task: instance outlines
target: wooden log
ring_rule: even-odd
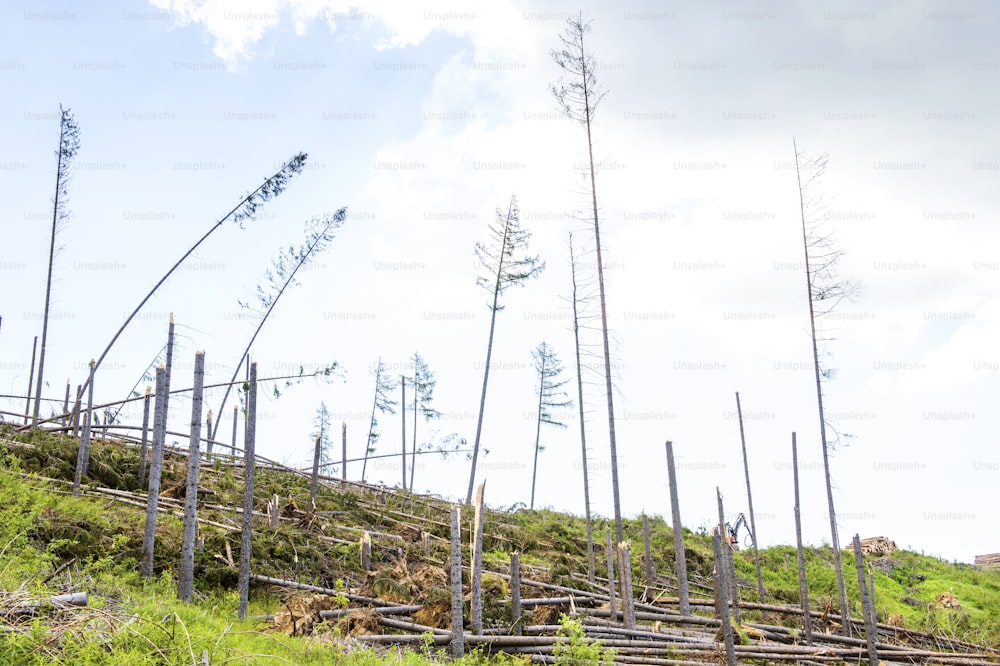
[[[0,608],[0,615],[11,616],[32,616],[48,609],[55,610],[70,607],[88,607],[89,600],[87,591],[53,596],[47,599],[22,602],[7,608]]]
[[[433,634],[448,637],[452,636],[450,631],[431,626],[398,620],[382,616],[380,616],[379,620],[381,624],[387,627],[424,634],[429,632]]]

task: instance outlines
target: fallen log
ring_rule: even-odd
[[[379,607],[398,607],[404,605],[386,601],[377,598],[358,595],[334,589],[311,585],[255,574],[250,574],[250,579],[257,582],[274,585],[291,589],[296,589],[318,593],[333,596],[341,596],[345,597],[351,601],[368,604]]]
[[[89,601],[87,592],[77,592],[73,593],[53,596],[47,599],[22,602],[8,608],[0,608],[0,615],[21,617],[34,615],[49,610],[58,610],[76,607],[87,607]]]

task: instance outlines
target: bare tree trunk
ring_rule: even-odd
[[[643,510],[642,516],[643,530],[644,554],[644,566],[645,588],[643,597],[646,602],[652,599],[652,588],[655,584],[655,577],[651,555],[650,532],[648,517]]]
[[[406,427],[405,410],[406,406],[405,391],[405,385],[406,377],[401,374],[401,398],[400,407],[402,427],[402,446],[401,450],[402,478],[402,490],[407,490],[407,485],[406,449]]]
[[[730,620],[727,589],[728,585],[726,572],[727,568],[723,553],[724,549],[730,546],[723,544],[724,526],[720,529],[713,530],[713,548],[715,556],[716,572],[717,607],[720,617],[728,666],[737,666],[735,651],[733,629]]]
[[[197,500],[203,396],[205,360],[204,352],[197,352],[195,356],[191,424],[185,496],[185,509],[181,561],[178,592],[178,599],[190,603],[193,598],[194,551],[197,528]]]
[[[26,396],[26,403],[24,420],[24,424],[27,425],[32,418],[31,415],[31,400],[35,367],[38,336],[34,336],[33,347],[29,376],[28,386]],[[35,418],[37,420],[37,409]]]
[[[212,410],[209,410],[206,416],[206,447],[207,455],[211,456],[213,449],[214,436],[213,423],[213,414]]]
[[[43,316],[43,326],[35,392],[35,401],[32,416],[32,426],[37,427],[42,388],[44,383],[44,363],[47,346],[47,334],[50,306],[56,234],[59,221],[64,218],[65,201],[61,198],[66,192],[66,179],[69,174],[69,166],[79,147],[79,130],[68,109],[63,110],[60,104],[61,117],[56,180],[53,201],[53,213],[51,229],[46,289]]]
[[[522,635],[521,603],[520,580],[520,556],[518,552],[514,552],[510,554],[512,614],[512,631],[513,635]]]
[[[869,570],[868,579],[868,594],[869,600],[870,622],[873,627],[877,627],[877,614],[874,584],[874,572]]]
[[[346,422],[342,422],[342,480],[346,481],[347,479],[347,426]]]
[[[146,482],[147,455],[148,445],[148,433],[150,409],[151,388],[147,386],[144,398],[143,411],[143,417],[141,441],[140,466],[138,480],[140,488],[144,487]]]
[[[722,560],[725,572],[723,579],[727,582],[728,588],[726,591],[726,597],[732,603],[734,616],[737,623],[741,622],[738,595],[738,591],[735,579],[734,567],[732,557],[732,548],[729,541],[726,526],[723,499],[720,490],[716,487],[717,495],[719,522],[718,532],[725,540],[725,546],[722,550]]]
[[[534,458],[530,502],[529,509],[533,510],[537,475],[537,468],[539,449],[541,420],[544,383],[545,381],[544,376],[540,378],[540,384],[539,395],[536,430],[536,439],[534,447]]]
[[[610,527],[606,527],[606,545],[609,593],[610,603],[610,618],[612,622],[617,622],[617,616],[615,586],[615,566],[614,561],[615,559]]]
[[[316,500],[321,452],[322,432],[316,436],[315,442],[313,467],[310,488],[310,510],[315,512],[316,504]]]
[[[793,139],[793,149],[795,153],[796,173],[800,196],[800,210],[802,222],[803,241],[811,333],[815,380],[819,418],[823,461],[831,531],[831,542],[841,613],[845,620],[842,631],[845,636],[850,636],[848,607],[841,558],[841,551],[832,491],[832,486],[829,462],[825,415],[823,404],[822,386],[816,329],[816,316],[814,306],[813,276],[810,267],[809,241],[806,226],[806,217],[804,196],[799,163],[799,153]]]
[[[799,492],[799,481],[797,456],[796,433],[792,432],[792,449],[795,503],[794,509],[797,551],[797,557],[799,581],[800,599],[803,617],[803,627],[807,645],[812,645],[811,617],[810,618],[808,591],[802,540]]]
[[[82,385],[78,385],[72,420],[73,422],[73,427],[72,436],[75,438],[79,436],[82,405],[82,398],[83,390]]]
[[[246,407],[247,411],[247,421],[245,431],[244,456],[244,488],[243,519],[241,539],[240,566],[238,584],[239,595],[238,616],[241,621],[247,616],[250,573],[253,501],[255,466],[256,405],[257,397],[257,365],[254,361],[249,368],[250,378]]]
[[[73,488],[73,495],[79,495],[82,478],[86,474],[88,469],[92,419],[93,399],[93,377],[95,370],[95,361],[91,359],[90,366],[90,378],[88,381],[88,406],[86,419],[83,426],[83,432],[78,449],[78,458]]]
[[[877,628],[873,622],[870,610],[864,564],[859,535],[856,534],[853,539],[853,544],[863,617],[866,625],[866,639],[869,655],[869,663],[873,666],[877,666],[879,662],[876,649],[877,635]],[[845,624],[850,622],[849,617],[844,617]]]
[[[679,592],[679,608],[682,615],[690,617],[691,611],[689,598],[685,551],[679,506],[677,485],[672,444],[671,440],[666,440],[666,447],[672,520],[672,527]]]
[[[233,410],[233,421],[231,441],[231,453],[235,456],[237,449],[237,433],[238,423],[239,417],[238,406],[234,405]]]
[[[621,593],[623,622],[626,629],[632,630],[636,630],[636,620],[632,582],[631,558],[630,553],[630,546],[628,542],[623,542],[618,544],[618,551],[619,569],[621,581]]]
[[[254,218],[257,208],[280,194],[291,177],[302,171],[306,161],[306,154],[299,153],[283,164],[280,170],[268,178],[252,192],[244,197],[238,204],[219,220],[193,245],[185,253],[160,279],[126,319],[97,360],[98,368],[125,329],[155,292],[184,261],[213,233],[229,219],[240,221]],[[167,366],[169,375],[170,364],[168,348],[168,357]],[[174,317],[171,313],[171,324]]]
[[[152,459],[148,484],[147,511],[143,543],[143,575],[147,578],[152,578],[154,574],[154,564],[155,530],[162,469],[165,423],[166,372],[164,366],[160,365],[156,371],[156,383],[154,417],[154,427],[152,449]]]
[[[451,544],[450,571],[452,620],[450,645],[452,658],[459,659],[464,656],[464,627],[462,581],[461,535],[460,528],[460,508],[452,508],[450,514]]]
[[[573,329],[574,333],[580,427],[583,478],[587,537],[588,567],[588,581],[593,585],[595,581],[595,561],[592,523],[589,490],[589,474],[587,453],[584,400],[582,376],[582,367],[580,349],[575,253],[572,242],[572,233],[569,238],[572,274]]]
[[[764,603],[765,602],[761,568],[759,555],[757,534],[752,496],[744,429],[742,411],[739,393],[736,391],[736,397],[741,443],[744,467],[746,483],[751,533],[752,538],[755,568],[758,586],[759,602]]]
[[[413,403],[413,432],[412,437],[410,473],[409,487],[411,491],[413,490],[417,450],[417,424],[418,420],[417,418],[419,391],[416,385],[416,376],[415,378],[414,394]]]
[[[371,534],[366,530],[362,535],[359,544],[360,562],[363,571],[368,572],[372,570],[371,543]]]
[[[69,381],[67,381],[66,391],[64,400],[63,409],[62,411],[64,415],[69,415],[69,404],[71,388],[71,385]],[[70,423],[70,419],[68,416],[64,416],[61,420],[63,426],[68,426]]]
[[[491,360],[495,329],[495,322],[500,293],[500,272],[502,268],[504,253],[500,253],[500,266],[494,291],[493,304],[491,308],[491,319],[481,397],[477,422],[476,436],[473,448],[469,486],[467,491],[466,504],[470,504],[472,500],[481,437]],[[506,245],[507,231],[505,226],[504,245]]]
[[[471,585],[471,606],[470,610],[472,630],[477,635],[482,635],[483,631],[482,567],[483,547],[484,500],[484,490],[485,482],[481,482],[477,489],[474,518],[474,528],[472,548]]]

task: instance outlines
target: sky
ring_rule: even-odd
[[[282,297],[250,351],[263,378],[339,363],[336,381],[262,385],[256,450],[269,458],[304,467],[311,461],[315,414],[325,403],[339,444],[340,423],[347,423],[349,457],[362,456],[372,408],[375,362],[404,375],[418,351],[438,378],[433,402],[443,417],[417,425],[420,442],[475,436],[491,316],[474,248],[515,195],[532,253],[547,265],[539,278],[504,292],[497,320],[476,483],[485,480],[488,505],[515,508],[530,501],[538,387],[530,351],[544,339],[561,359],[571,399],[577,401],[568,233],[582,254],[584,408],[593,511],[613,516],[606,399],[596,315],[593,219],[588,217],[587,144],[582,127],[561,115],[549,88],[562,74],[550,56],[571,15],[593,20],[587,38],[603,92],[593,125],[623,514],[670,515],[664,441],[675,446],[682,523],[693,530],[715,523],[718,486],[730,521],[748,511],[735,394],[740,393],[760,546],[795,543],[790,439],[798,438],[804,540],[817,546],[829,539],[793,142],[809,156],[830,155],[816,192],[826,203],[824,229],[843,253],[837,275],[862,289],[825,319],[821,361],[838,372],[823,388],[828,422],[847,437],[829,455],[840,540],[886,535],[900,546],[958,562],[1000,550],[995,400],[1000,376],[1000,231],[997,227],[1000,135],[996,106],[1000,67],[993,34],[1000,10],[988,2],[697,3],[517,1],[419,3],[322,0],[112,0],[104,3],[8,2],[0,15],[0,392],[25,395],[33,338],[41,334],[61,103],[81,127],[64,224],[58,234],[43,395],[61,400],[67,382],[77,386],[130,312],[188,247],[292,155],[308,152],[307,166],[253,221],[223,224],[157,291],[108,354],[94,379],[96,404],[126,398],[164,345],[170,312],[177,320],[173,388],[192,385],[194,353],[205,351],[206,383],[228,382],[257,322],[238,302],[250,300],[280,250],[303,243],[305,221],[346,206],[349,215],[334,239]],[[581,431],[576,407],[556,413],[568,428],[542,427],[535,505],[583,514]],[[471,464],[463,455],[423,455],[415,471],[415,490],[464,500]],[[376,455],[401,451],[399,413],[381,417]],[[402,472],[397,458],[369,461],[367,480],[397,485]],[[185,395],[171,400],[170,429],[189,432],[192,402]],[[0,410],[23,412],[24,399],[0,398]],[[139,404],[120,414],[126,424],[142,421]],[[205,407],[217,413],[222,391],[212,389]],[[231,429],[231,397],[219,432]]]

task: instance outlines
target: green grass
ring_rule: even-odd
[[[334,623],[307,637],[287,637],[267,623],[237,621],[236,571],[220,560],[227,543],[238,560],[239,534],[201,525],[206,550],[196,555],[196,600],[191,605],[177,600],[174,577],[181,543],[181,519],[159,514],[154,580],[143,579],[138,573],[145,509],[99,497],[73,497],[66,492],[75,467],[76,441],[44,433],[18,433],[0,424],[0,437],[31,446],[0,445],[0,592],[24,598],[42,599],[69,589],[88,591],[91,605],[52,617],[44,615],[0,640],[0,664],[201,664],[206,653],[210,664],[403,664],[419,666],[441,660],[437,649],[347,650]],[[880,622],[899,614],[908,626],[991,646],[1000,645],[1000,574],[905,551],[875,561],[875,592]],[[278,528],[254,528],[254,572],[332,588],[340,581],[373,586],[368,592],[391,592],[405,602],[412,589],[396,580],[397,556],[441,566],[448,544],[431,540],[431,558],[425,559],[422,539],[384,540],[374,549],[376,572],[369,580],[360,570],[357,545],[321,542],[316,535],[283,521]],[[521,552],[522,576],[575,587],[586,587],[587,562],[584,519],[547,510],[487,511],[484,560],[488,569],[505,569],[512,549]],[[323,490],[317,499],[318,509],[333,516],[324,523],[325,534],[337,534],[334,524],[399,534],[394,512],[423,515],[446,523],[445,505],[400,493],[386,492],[384,504],[373,495]],[[136,491],[138,462],[135,449],[95,441],[92,447],[91,473],[84,484]],[[798,580],[795,548],[774,547],[760,551],[768,603],[798,603]],[[817,611],[837,597],[830,548],[805,549],[811,603]],[[258,472],[258,508],[273,493],[293,500],[300,508],[308,505],[309,479],[263,468]],[[202,473],[200,487],[213,491],[209,503],[230,506],[242,505],[242,481],[239,474],[217,462]],[[685,530],[686,559],[692,579],[711,579],[713,550],[707,534]],[[668,576],[674,569],[672,532],[661,517],[650,516],[651,553],[658,573]],[[631,539],[635,591],[643,588],[641,517],[623,521],[626,538]],[[282,610],[281,599],[263,585],[251,588],[250,617]],[[607,576],[604,537],[609,520],[597,517],[594,526],[596,575]],[[848,553],[842,558],[852,614],[860,615],[854,557]],[[163,487],[181,484],[186,469],[182,458],[170,456],[164,466]],[[738,575],[756,588],[752,552],[744,549],[733,558]],[[509,602],[487,598],[487,622],[509,619]],[[941,609],[934,604],[942,592],[952,592],[961,602],[961,609]],[[233,514],[204,507],[198,515],[222,523]],[[424,523],[421,528],[437,537],[447,538],[447,526]],[[460,664],[498,663],[473,653]],[[424,599],[447,599],[447,590],[435,588]],[[744,620],[761,620],[761,611],[744,611]],[[360,534],[343,531],[341,538],[355,540]],[[756,601],[755,591],[744,591],[743,599]],[[463,525],[469,526],[472,513],[463,511]]]

